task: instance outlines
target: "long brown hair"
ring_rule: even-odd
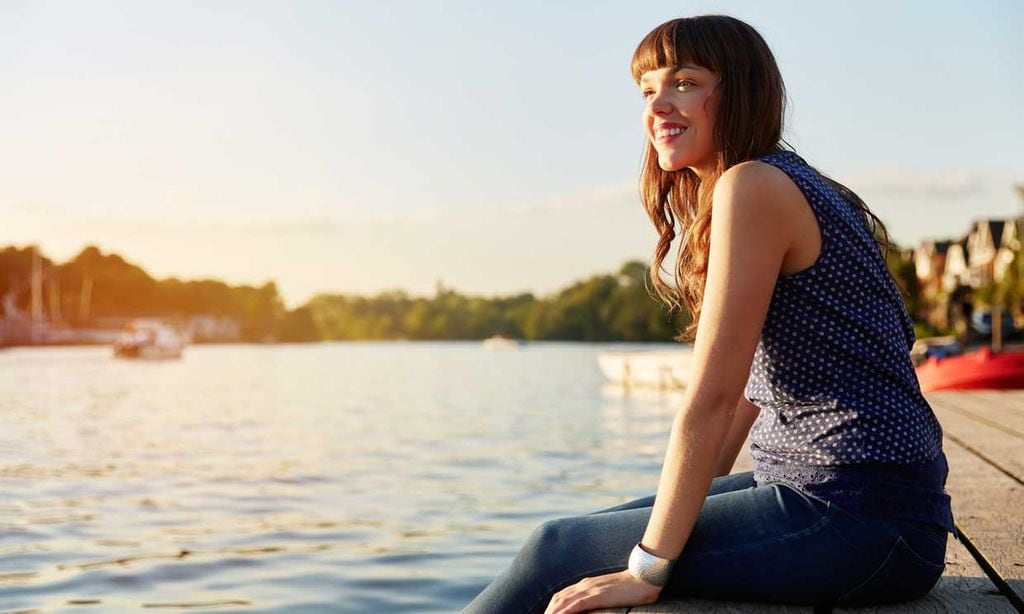
[[[688,342],[694,338],[699,321],[707,274],[711,219],[711,197],[715,183],[727,169],[741,162],[786,149],[794,149],[782,139],[785,109],[785,86],[772,52],[759,33],[743,21],[724,15],[705,15],[670,20],[654,28],[638,45],[631,62],[632,75],[637,84],[645,72],[691,63],[713,71],[721,77],[716,94],[719,98],[713,133],[716,163],[702,180],[689,168],[673,171],[662,171],[654,145],[647,141],[641,168],[639,185],[641,200],[659,235],[650,272],[655,291],[672,311],[686,306],[693,320],[675,339]],[[890,240],[883,224],[850,189],[822,175],[845,198],[859,209],[876,237],[880,227],[887,249]],[[677,223],[683,233],[673,273],[674,287],[661,278],[662,265],[675,237]]]

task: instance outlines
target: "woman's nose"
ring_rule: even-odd
[[[668,100],[666,96],[659,93],[654,93],[647,100],[648,111],[653,115],[661,115],[672,111],[671,103]]]

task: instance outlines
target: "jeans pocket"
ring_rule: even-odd
[[[841,595],[836,601],[836,605],[877,605],[903,602],[918,598],[928,593],[940,579],[945,569],[945,562],[935,563],[924,558],[912,549],[901,536],[897,536],[895,542],[881,565],[863,581],[850,590]]]
[[[922,523],[914,522],[909,526],[913,531],[924,536],[936,545],[945,548],[947,541],[948,531],[943,527],[928,523]]]

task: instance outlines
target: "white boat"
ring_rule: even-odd
[[[483,340],[482,344],[485,349],[515,349],[522,345],[522,340],[511,338],[501,334],[497,334]]]
[[[652,386],[660,388],[685,388],[690,382],[692,358],[692,347],[686,347],[676,350],[621,352],[600,352],[597,357],[599,366],[607,379],[625,386]]]
[[[180,358],[186,343],[186,339],[172,327],[158,320],[140,320],[133,320],[121,334],[115,342],[113,347],[115,356],[125,358],[150,359],[171,359]]]

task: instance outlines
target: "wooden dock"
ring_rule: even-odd
[[[951,469],[946,488],[951,497],[959,542],[951,534],[947,548],[945,574],[929,594],[918,600],[885,607],[836,607],[832,609],[691,599],[671,601],[644,606],[595,610],[603,614],[737,614],[751,612],[770,614],[817,614],[824,611],[872,614],[937,613],[941,612],[982,614],[1024,612],[1024,391],[972,391],[968,392],[937,392],[926,395],[944,429],[944,448]],[[752,470],[749,455],[741,453],[735,472]]]

